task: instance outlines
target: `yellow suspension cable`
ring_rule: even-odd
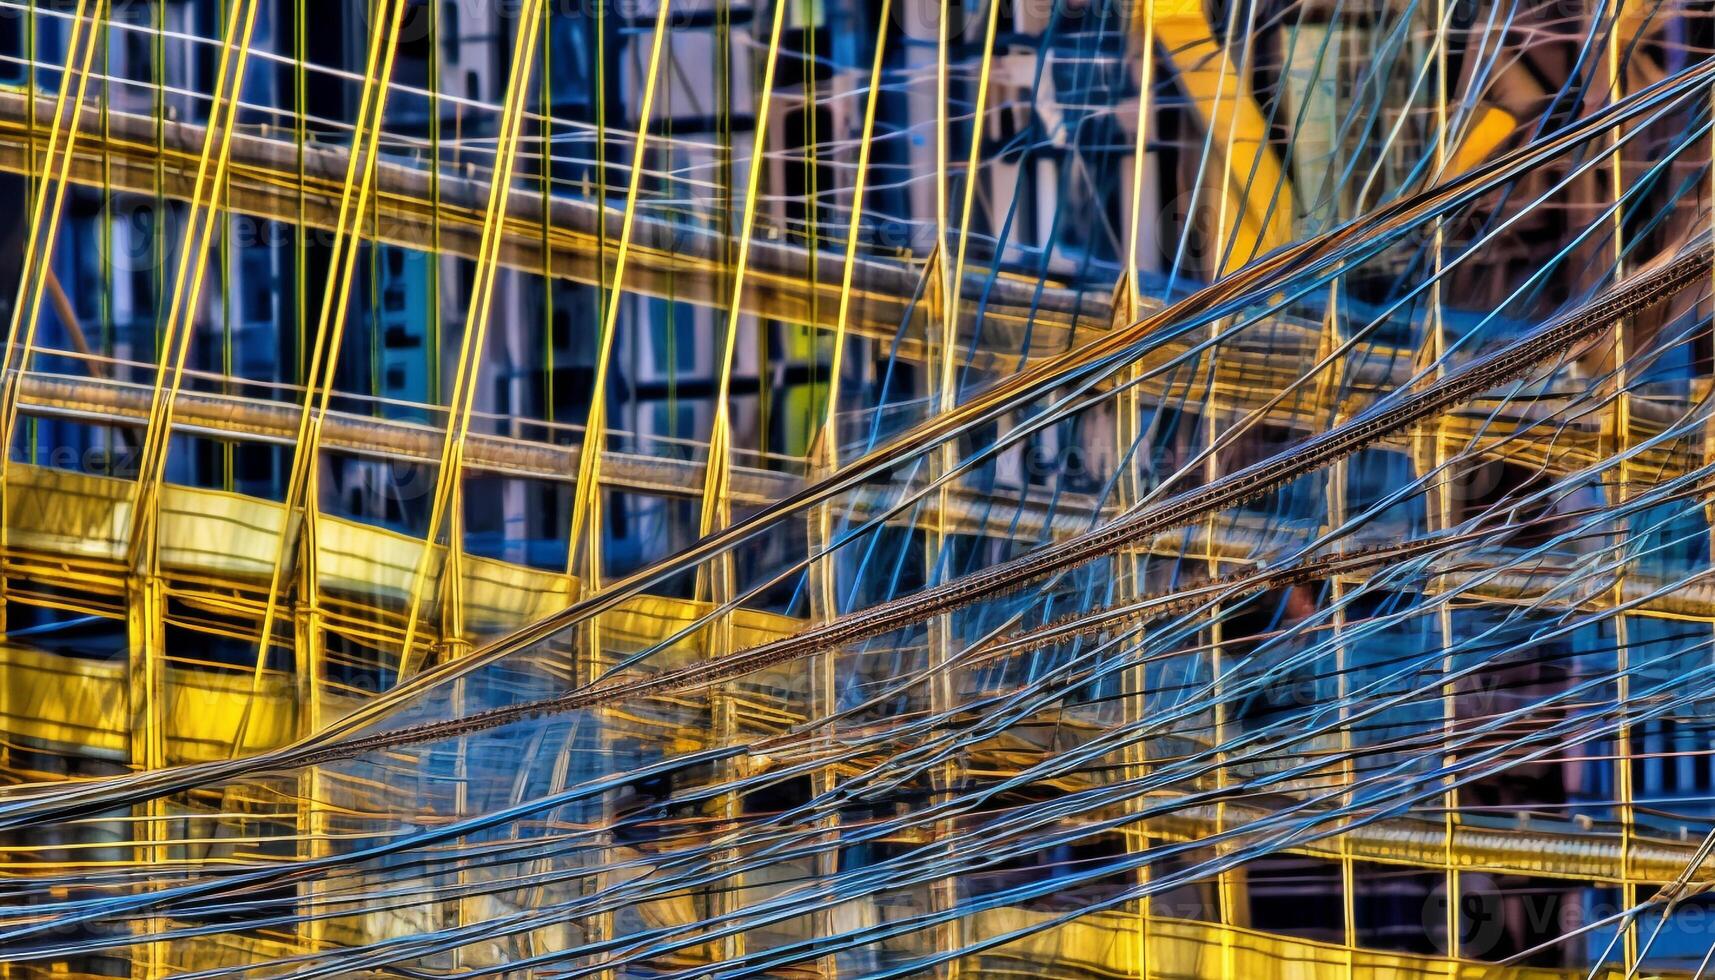
[[[378,16],[387,28],[374,37],[367,57],[364,81],[345,178],[342,185],[338,220],[331,249],[333,257],[324,290],[297,428],[287,491],[283,501],[285,517],[273,559],[249,696],[244,705],[232,750],[235,755],[245,743],[254,702],[261,692],[268,650],[278,612],[282,579],[293,539],[292,515],[302,509],[306,515],[315,502],[302,500],[319,447],[321,418],[326,414],[348,312],[349,294],[362,238],[360,229],[375,175],[384,112],[406,0],[379,0]]]
[[[227,18],[228,30],[223,41],[215,92],[211,104],[210,125],[202,148],[162,341],[163,358],[158,364],[136,486],[132,495],[132,528],[127,555],[128,567],[140,567],[154,523],[154,503],[165,466],[174,404],[183,379],[184,363],[197,318],[214,222],[221,212],[216,203],[226,179],[241,90],[257,9],[257,0],[236,0]],[[213,175],[208,174],[211,154],[214,158]]]
[[[576,574],[577,554],[590,517],[599,503],[600,457],[605,439],[606,417],[606,394],[613,342],[623,295],[623,281],[631,245],[652,111],[655,98],[664,39],[667,35],[670,0],[663,0],[656,20],[640,109],[640,116],[617,251],[599,338],[591,400],[579,457],[574,507],[570,527],[566,570],[568,575]],[[599,574],[599,568],[586,568],[586,574],[593,577]],[[587,532],[593,536],[597,531],[590,527]]]
[[[880,94],[885,51],[885,41],[891,8],[891,0],[882,0],[871,73],[858,149],[858,159],[852,194],[852,211],[847,233],[833,343],[829,382],[821,429],[816,438],[830,470],[838,465],[838,441],[834,426],[856,258],[861,229],[864,197],[866,191],[874,126]]]
[[[753,227],[761,175],[766,163],[766,145],[776,71],[785,12],[790,0],[778,0],[775,10],[752,143],[752,159],[747,181],[733,280],[727,314],[726,334],[719,369],[714,424],[708,452],[708,471],[703,491],[700,521],[702,534],[726,523],[730,444],[729,394],[741,305],[753,235]]]
[[[106,17],[106,0],[98,0],[88,33],[84,33],[86,0],[80,0],[72,20],[67,52],[67,61],[55,102],[43,167],[44,178],[38,182],[27,228],[18,300],[13,305],[7,336],[7,368],[23,322],[33,324],[39,317],[41,297],[45,281],[44,269],[51,260],[58,220],[45,220],[47,215],[57,215],[62,204],[66,179],[79,131],[77,121],[81,114],[95,41],[100,33],[97,24]],[[77,64],[77,96],[71,100],[72,116],[67,126],[65,116],[74,60]],[[66,142],[62,157],[60,141],[63,130]]]
[[[973,114],[970,147],[966,165],[963,201],[952,280],[944,285],[947,306],[945,326],[949,333],[949,341],[956,339],[958,309],[966,259],[970,224],[972,217],[982,142],[984,119],[992,66],[992,56],[998,23],[999,0],[990,0],[976,101]],[[953,386],[954,348],[950,342],[943,351],[943,404],[949,404],[956,396]]]
[[[534,58],[530,56],[540,27],[541,0],[526,0],[519,11],[519,27],[495,153],[494,171],[484,220],[471,296],[458,360],[448,422],[424,546],[414,571],[398,675],[400,682],[408,678],[418,666],[414,650],[418,619],[428,570],[453,491],[461,477],[463,449],[482,359],[503,225]],[[459,547],[457,539],[449,541],[449,548]]]
[[[12,440],[18,413],[19,383],[30,362],[40,316],[41,292],[52,274],[51,265],[60,212],[62,208],[79,129],[78,121],[84,106],[92,59],[108,15],[108,0],[97,0],[85,32],[85,0],[79,0],[68,39],[66,68],[56,100],[43,167],[44,178],[38,184],[27,231],[18,297],[14,304],[0,370],[5,376],[0,385],[0,549],[6,548],[10,535],[8,480]],[[69,123],[64,126],[72,62],[77,62],[76,95],[72,97]],[[17,337],[22,328],[25,337],[20,348]],[[13,365],[13,351],[18,351],[17,364]],[[65,146],[59,147],[63,128]]]

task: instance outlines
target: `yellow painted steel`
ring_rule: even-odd
[[[862,227],[877,106],[881,96],[888,24],[892,13],[892,0],[882,0],[858,146],[858,154],[851,195],[851,209],[841,273],[841,284],[823,412],[806,454],[812,478],[820,478],[837,470],[839,463],[839,436],[837,424],[848,325],[851,310],[853,273]],[[840,607],[834,556],[834,514],[831,504],[816,507],[807,519],[806,539],[811,561],[808,572],[808,604],[811,620],[826,623],[838,614]],[[832,718],[837,706],[836,653],[824,652],[815,655],[808,674],[808,713],[811,718]],[[833,791],[839,777],[834,767],[820,767],[812,773],[812,788],[817,794]],[[815,873],[826,876],[838,872],[838,854],[828,852],[817,856]],[[830,935],[839,915],[831,909],[817,918],[817,928]],[[837,962],[826,956],[817,966],[826,974],[837,974]],[[821,825],[830,832],[838,832],[839,815],[827,816]]]
[[[1295,213],[1289,188],[1268,139],[1267,122],[1250,91],[1248,78],[1229,79],[1229,49],[1218,42],[1200,4],[1169,0],[1156,3],[1151,26],[1175,68],[1176,76],[1200,114],[1206,131],[1213,134],[1210,165],[1221,171],[1214,181],[1221,218],[1215,224],[1212,244],[1220,250],[1218,273],[1228,273],[1265,253],[1292,241],[1291,216]]]
[[[1230,980],[1235,977],[1286,980],[1337,980],[1354,974],[1372,980],[1614,980],[1624,973],[1620,969],[1596,971],[1497,966],[1493,964],[1361,949],[1178,918],[1148,916],[1152,942],[1146,961],[1125,938],[1137,928],[1133,916],[1103,912],[1048,928],[971,958],[983,977],[1018,977],[1067,976],[1129,978],[1142,976],[1145,968],[1176,980]],[[1003,936],[1054,921],[1050,913],[998,908],[973,915],[974,939]],[[1052,963],[1065,973],[1037,972]]]
[[[1497,106],[1483,105],[1478,108],[1478,115],[1459,141],[1457,148],[1448,162],[1446,176],[1455,176],[1477,167],[1514,132],[1519,123],[1513,116]]]
[[[1425,522],[1431,531],[1445,530],[1454,524],[1452,482],[1447,469],[1449,440],[1445,417],[1419,427],[1412,457],[1416,476],[1430,479]],[[1446,843],[1441,862],[1445,900],[1443,934],[1448,937],[1449,951],[1456,957],[1460,952],[1461,877],[1454,859],[1453,845],[1460,823],[1457,788],[1452,777],[1443,779],[1443,835]],[[1437,218],[1432,227],[1429,309],[1424,337],[1413,363],[1422,366],[1432,365],[1436,379],[1446,376],[1445,345],[1442,298],[1445,236],[1444,224]],[[1435,42],[1435,119],[1445,133],[1451,82],[1446,49],[1438,36]],[[1452,741],[1456,714],[1456,689],[1450,680],[1441,686],[1441,711],[1444,739]],[[1444,650],[1452,650],[1452,611],[1444,604],[1437,609],[1436,630]],[[1433,150],[1438,173],[1448,166],[1448,148],[1445,139],[1437,139]],[[1447,15],[1446,0],[1437,0],[1434,9],[1435,23],[1444,23]],[[1455,665],[1450,655],[1442,657],[1442,677],[1451,677]],[[1442,753],[1441,760],[1445,766],[1456,761],[1452,753]]]

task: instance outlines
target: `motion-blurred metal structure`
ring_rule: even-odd
[[[1708,855],[1715,840],[1711,172],[1715,15],[1700,3],[1183,3],[660,0],[628,6],[376,0],[331,10],[300,0],[0,3],[0,182],[15,205],[0,244],[9,296],[0,457],[0,976],[418,976],[1689,977],[1709,974]]]

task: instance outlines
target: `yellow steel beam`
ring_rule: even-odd
[[[1086,528],[1094,516],[1096,500],[1088,495],[985,492],[957,485],[949,491],[946,515],[949,533],[1028,538]],[[24,376],[18,386],[20,412],[137,425],[147,415],[148,390],[107,379],[31,375]],[[181,393],[174,418],[179,430],[245,441],[290,444],[298,413],[292,403],[188,391]],[[416,423],[332,413],[321,419],[321,444],[330,451],[427,463],[436,459],[438,429]],[[464,463],[468,468],[548,481],[565,481],[578,472],[580,448],[473,433],[468,436]],[[1225,520],[1212,532],[1203,525],[1144,544],[1143,550],[1173,557],[1184,548],[1209,552],[1230,563],[1248,563],[1276,551],[1281,531],[1265,519],[1238,516]],[[600,466],[602,486],[644,494],[684,497],[698,493],[704,468],[699,460],[607,450]],[[762,506],[800,489],[804,475],[788,471],[733,465],[728,484],[730,499],[739,506]],[[1715,618],[1715,583],[1703,578],[1649,601],[1645,613],[1694,620]],[[1532,570],[1503,573],[1479,594],[1507,602],[1541,594],[1564,569],[1539,562]],[[79,525],[54,536],[46,552],[105,553],[103,532]],[[1577,430],[1565,429],[1557,437],[1570,448],[1539,460],[1556,474],[1587,462]],[[1700,442],[1681,452],[1660,451],[1651,474],[1666,479],[1701,461],[1684,455],[1702,450]],[[850,500],[854,513],[867,514],[897,498],[896,488],[857,491]],[[1640,597],[1662,584],[1635,571],[1622,583],[1628,597]],[[1475,425],[1480,406],[1469,415],[1449,417],[1448,432],[1463,435],[1461,424]],[[245,564],[244,580],[269,577],[265,558]],[[247,543],[251,555],[271,556],[277,536]],[[922,524],[929,516],[911,509],[898,520]],[[170,549],[198,539],[163,541]],[[1507,443],[1509,451],[1529,444]],[[239,562],[240,552],[222,559]]]
[[[920,321],[926,313],[914,297],[922,280],[921,260],[816,250],[759,235],[751,247],[747,285],[739,307],[745,312],[835,329],[842,323],[853,334],[892,342],[907,317]],[[1108,289],[1079,289],[1015,275],[966,266],[958,293],[983,295],[981,349],[972,350],[977,325],[974,310],[958,318],[959,357],[979,370],[1009,370],[1021,353],[1055,353],[1107,330],[1113,314]],[[1206,90],[1207,51],[1186,36],[1195,26],[1181,17],[1163,20],[1163,42],[1181,49],[1169,52],[1194,103],[1204,109],[1209,125],[1238,131],[1223,183],[1235,203],[1233,265],[1287,242],[1291,201],[1274,201],[1280,168],[1266,142],[1253,99],[1220,100]],[[256,128],[232,133],[228,207],[238,213],[326,230],[337,229],[351,151],[341,145],[299,145]],[[109,109],[100,121],[80,118],[69,180],[77,184],[175,199],[193,199],[195,165],[207,135],[202,126]],[[505,195],[498,261],[507,267],[595,284],[610,281],[615,255],[599,243],[620,240],[626,210],[568,198],[550,199],[522,186]],[[386,160],[377,166],[374,213],[362,232],[377,241],[474,259],[480,250],[487,179]],[[636,216],[625,289],[720,308],[732,299],[719,229],[646,209]],[[30,125],[30,96],[15,89],[0,89],[0,170],[33,175],[41,166],[43,131]],[[901,356],[918,361],[929,356],[920,330],[909,330],[898,348]],[[36,96],[38,117],[52,111],[52,96]],[[1315,324],[1297,323],[1298,328],[1314,336]]]
[[[268,580],[268,561],[245,542],[280,533],[281,504],[225,492],[167,485],[160,496],[161,579],[155,596],[138,596],[122,565],[129,504],[123,481],[17,465],[8,497],[15,547],[57,557],[60,581],[88,568],[86,588],[125,597],[133,610],[160,610],[162,592],[190,595],[176,580],[224,582],[227,588]],[[74,751],[121,755],[133,748],[127,733],[147,730],[160,741],[159,764],[222,756],[237,733],[237,719],[250,694],[246,672],[185,666],[184,651],[162,650],[154,679],[161,718],[138,728],[123,707],[134,673],[125,662],[98,663],[8,647],[1,665],[7,734]],[[1426,817],[1394,819],[1354,830],[1346,839],[1304,845],[1305,854],[1436,867],[1450,854],[1459,868],[1612,882],[1623,876],[1617,835],[1573,822],[1546,819],[1489,826],[1468,818],[1456,824]],[[318,518],[313,561],[318,595],[365,599],[397,620],[424,542],[379,528],[324,516]],[[573,595],[578,586],[570,577],[468,556],[458,567],[468,615],[476,622],[504,627],[534,618]],[[709,604],[641,596],[609,614],[605,625],[616,649],[640,649],[708,614]],[[299,728],[290,678],[267,676],[246,741],[251,748],[288,738]],[[1626,851],[1623,873],[1640,882],[1671,880],[1682,868],[1693,843],[1634,834]],[[797,620],[741,609],[733,612],[734,646],[747,647],[789,634],[803,625]],[[1146,833],[1156,838],[1199,839],[1215,824],[1212,806],[1149,820]],[[782,726],[804,720],[810,694],[801,683],[790,687],[776,713]],[[1224,820],[1233,827],[1268,816],[1272,808],[1258,800],[1228,802]],[[667,655],[688,660],[699,654],[695,641],[685,641]],[[259,618],[262,601],[251,597],[248,615]]]
[[[1403,866],[1437,867],[1450,852],[1460,870],[1610,883],[1620,881],[1622,845],[1618,827],[1543,817],[1524,822],[1510,817],[1485,820],[1470,818],[1451,826],[1437,817],[1398,816],[1354,828],[1342,836],[1293,846],[1290,852],[1336,860],[1342,857]],[[23,738],[54,749],[111,757],[126,755],[131,727],[125,711],[126,663],[85,660],[0,644],[0,675],[8,689],[7,711],[0,719],[0,728],[8,740]],[[168,665],[158,677],[164,716],[155,727],[166,761],[180,763],[226,758],[250,689],[248,674]],[[1696,849],[1697,841],[1633,833],[1624,871],[1638,884],[1674,881]],[[299,720],[291,679],[278,676],[265,683],[247,735],[247,745],[258,748],[292,738]],[[1146,821],[1146,831],[1152,838],[1190,841],[1206,838],[1216,825],[1213,805],[1198,805]],[[1254,799],[1226,803],[1225,821],[1234,828],[1268,817],[1274,810]],[[761,636],[756,619],[745,619],[745,638]]]
[[[333,144],[304,146],[252,129],[232,133],[228,206],[232,212],[325,230],[336,229],[350,150]],[[69,179],[81,185],[180,200],[191,200],[204,126],[179,122],[160,123],[145,115],[109,110],[103,123],[81,117]],[[361,231],[372,240],[472,259],[479,254],[488,181],[480,177],[384,160],[376,167],[373,212]],[[600,248],[604,222],[608,241],[620,239],[624,210],[565,197],[545,202],[539,191],[520,187],[505,195],[497,262],[506,267],[599,285],[604,255],[611,283],[614,252]],[[995,369],[1014,364],[1028,331],[1032,351],[1053,353],[1107,328],[1108,295],[1001,274],[987,292],[981,350],[972,362],[977,369]],[[629,291],[721,308],[731,300],[723,259],[725,244],[718,230],[644,209],[636,219],[625,284]],[[758,236],[749,259],[750,279],[740,306],[744,312],[831,328],[837,323],[845,256]],[[920,315],[912,301],[921,271],[908,257],[854,259],[847,326],[853,334],[891,341],[906,318]],[[15,89],[0,88],[0,170],[31,175],[40,168],[47,134],[30,124],[30,96]],[[983,289],[989,271],[969,270],[971,294]],[[907,339],[900,356],[921,359],[921,344]],[[36,114],[44,117],[53,110],[51,96],[37,96]],[[966,322],[963,335],[973,335],[974,323]]]

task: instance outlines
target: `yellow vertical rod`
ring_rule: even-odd
[[[1211,608],[1210,641],[1211,678],[1214,690],[1213,735],[1216,751],[1215,786],[1218,792],[1215,808],[1215,833],[1224,834],[1227,816],[1225,790],[1230,778],[1224,752],[1219,749],[1227,741],[1227,715],[1223,694],[1224,650],[1220,607]],[[1210,122],[1221,119],[1229,76],[1233,76],[1232,108],[1222,143],[1222,160],[1232,161],[1240,102],[1245,97],[1242,79],[1250,56],[1249,35],[1246,31],[1238,65],[1233,64],[1232,48],[1237,36],[1238,3],[1230,4]],[[1235,977],[1234,927],[1245,924],[1248,916],[1241,914],[1242,888],[1237,871],[1220,871],[1216,878],[1217,905],[1221,924],[1221,974],[1225,979]],[[1224,259],[1229,243],[1229,220],[1233,220],[1232,245],[1243,231],[1242,213],[1231,215],[1227,173],[1221,174],[1215,247],[1209,274],[1216,280],[1227,271]],[[1220,374],[1219,344],[1215,344],[1204,354],[1208,361],[1205,404],[1202,414],[1204,447],[1213,449],[1219,436]],[[1205,564],[1211,579],[1222,576],[1221,559],[1216,549],[1217,515],[1211,514],[1203,521]],[[1208,451],[1204,464],[1204,482],[1213,483],[1220,477],[1219,453]],[[1218,336],[1224,325],[1216,321],[1207,328],[1211,340]]]
[[[78,124],[84,107],[90,65],[105,16],[105,0],[99,0],[86,18],[86,0],[80,0],[72,18],[65,64],[49,130],[47,147],[37,180],[23,247],[24,258],[18,292],[8,327],[5,365],[9,370],[21,328],[31,333],[40,317],[41,300],[47,277],[45,269],[51,263],[58,226],[57,216],[63,205],[69,171],[80,128]],[[65,119],[68,100],[70,104],[70,120]]]
[[[813,480],[836,471],[839,464],[838,405],[856,256],[860,237],[875,120],[882,84],[892,0],[881,0],[868,88],[865,100],[851,200],[827,388],[822,416],[808,452]],[[836,557],[827,551],[833,541],[833,507],[825,503],[814,508],[808,517],[807,543],[814,558],[809,569],[809,604],[812,621],[827,622],[839,613]],[[836,655],[828,650],[816,654],[810,669],[811,719],[828,719],[836,711],[835,678]],[[833,767],[821,767],[813,775],[813,789],[818,795],[832,791],[838,778]],[[837,852],[831,848],[818,853],[816,874],[825,880],[837,872]],[[815,926],[821,935],[830,936],[834,933],[833,912],[820,913]],[[828,954],[818,962],[824,976],[838,977],[837,958]],[[838,814],[830,814],[822,823],[830,834],[838,834]]]
[[[1137,0],[1136,11],[1142,25],[1139,46],[1139,88],[1132,176],[1133,193],[1127,237],[1127,260],[1125,278],[1128,317],[1136,317],[1141,300],[1138,282],[1141,274],[1140,231],[1143,218],[1142,211],[1143,190],[1153,87],[1155,32],[1155,0]]]
[[[581,442],[568,537],[566,575],[580,598],[586,598],[602,588],[602,482],[601,455],[605,447],[608,391],[612,354],[624,293],[624,283],[646,161],[650,131],[671,7],[671,0],[662,0],[653,30],[620,231],[611,278],[598,293],[604,303],[590,401]],[[578,650],[574,670],[577,684],[593,683],[604,670],[601,616],[591,617],[581,625],[576,641]],[[609,911],[593,916],[590,926],[597,939],[611,937],[614,919]],[[605,149],[598,150],[598,164],[605,182]],[[593,722],[605,731],[605,717],[598,712]],[[606,276],[605,236],[600,274]],[[599,126],[598,141],[605,147],[605,126]],[[603,30],[599,14],[596,31]],[[598,52],[605,52],[605,45],[597,45]]]
[[[1426,502],[1426,523],[1431,534],[1451,527],[1453,502],[1450,476],[1446,471],[1448,438],[1445,414],[1430,427],[1418,428],[1414,442],[1414,464],[1419,477],[1432,472],[1436,475]],[[1447,938],[1448,976],[1457,976],[1456,960],[1460,952],[1459,934],[1461,891],[1454,850],[1459,823],[1458,795],[1451,776],[1444,779],[1442,871],[1446,898],[1443,927]],[[1440,217],[1432,221],[1430,258],[1433,279],[1428,290],[1424,338],[1417,355],[1418,366],[1430,366],[1437,380],[1445,375],[1443,316],[1444,229]],[[1446,45],[1442,43],[1446,20],[1446,0],[1436,0],[1431,56],[1436,58],[1434,112],[1436,137],[1433,150],[1437,180],[1445,176],[1449,156],[1446,141],[1450,79],[1448,75]],[[1443,648],[1442,669],[1445,678],[1457,668],[1452,656],[1453,625],[1450,607],[1442,602],[1436,610],[1437,636]],[[1450,744],[1455,734],[1457,691],[1452,681],[1443,684],[1440,693],[1444,744]],[[1450,767],[1456,759],[1448,750],[1442,759]],[[1438,592],[1447,586],[1443,580]]]
[[[1333,606],[1332,627],[1335,650],[1336,697],[1339,705],[1339,750],[1342,757],[1340,779],[1345,786],[1352,786],[1356,775],[1352,757],[1353,743],[1348,699],[1352,666],[1346,636],[1347,617],[1342,603],[1346,592],[1344,583],[1337,574],[1328,581],[1328,597]],[[1339,837],[1345,975],[1350,979],[1355,976],[1357,939],[1355,900],[1355,866],[1349,834]],[[1348,517],[1346,491],[1348,462],[1341,458],[1330,465],[1325,487],[1327,503],[1327,527],[1331,531],[1344,527]],[[1328,306],[1318,358],[1319,362],[1338,348],[1341,342],[1339,279],[1329,285]],[[1329,426],[1337,427],[1346,421],[1339,403],[1338,372],[1328,371],[1319,379],[1316,405],[1330,414]],[[1337,550],[1346,551],[1345,539],[1341,537]],[[1352,799],[1349,793],[1343,802],[1350,804]]]
[[[304,509],[297,539],[297,600],[294,612],[294,647],[295,685],[299,715],[297,729],[301,738],[320,730],[325,714],[326,675],[325,638],[319,592],[317,521],[317,509]],[[329,853],[326,843],[328,831],[326,790],[320,767],[307,767],[298,775],[300,856],[312,861]],[[309,918],[299,926],[298,939],[307,950],[314,951],[324,947],[325,921]],[[321,887],[314,881],[306,881],[299,894],[312,904]],[[307,478],[313,500],[317,471],[313,458]],[[234,743],[243,744],[242,728]]]
[[[612,354],[624,292],[623,284],[632,242],[654,105],[671,4],[670,0],[662,0],[653,31],[623,215],[611,280],[606,291],[588,412],[580,448],[574,506],[569,529],[567,574],[583,574],[587,593],[599,572],[600,525],[597,516],[600,502],[601,458],[606,436],[607,395]]]
[[[1114,401],[1115,418],[1113,447],[1115,463],[1120,469],[1116,477],[1114,510],[1125,513],[1146,494],[1143,453],[1149,450],[1142,442],[1146,429],[1142,421],[1144,403],[1137,384],[1129,383]],[[1134,600],[1145,593],[1146,553],[1129,547],[1114,554],[1116,602]],[[1147,667],[1141,661],[1125,669],[1123,677],[1122,723],[1131,724],[1143,719],[1147,711]],[[1146,896],[1138,901],[1136,942],[1138,947],[1139,976],[1144,980],[1151,978],[1151,899]],[[1134,299],[1139,295],[1134,281],[1137,266],[1132,264],[1115,290],[1113,322],[1117,325],[1134,321],[1140,315]],[[1125,781],[1140,781],[1148,775],[1149,763],[1147,742],[1140,737],[1128,741],[1123,750]],[[1150,847],[1146,824],[1140,822],[1125,829],[1124,838],[1128,851],[1145,851]],[[1118,377],[1124,382],[1135,382],[1143,375],[1140,365],[1130,365]],[[1144,808],[1144,797],[1134,794],[1126,796],[1126,809],[1138,813]],[[1147,882],[1151,871],[1147,864],[1138,868],[1139,884]],[[1129,643],[1141,643],[1143,636],[1141,629]],[[1138,147],[1145,145],[1140,134]]]
[[[163,598],[159,579],[152,575],[130,574],[126,580],[127,640],[127,681],[129,716],[129,761],[134,770],[151,771],[165,767],[168,761],[165,750],[166,702],[162,608]],[[137,860],[145,866],[161,866],[169,861],[166,799],[153,798],[134,808],[140,826],[132,838],[139,843]],[[150,980],[168,974],[168,943],[153,940],[132,953],[132,976],[142,980]],[[134,929],[141,934],[153,936],[165,931],[167,920],[151,916],[138,919]]]
[[[1155,41],[1155,0],[1137,0],[1133,17],[1142,23],[1138,46],[1139,78],[1132,175],[1132,195],[1123,281],[1114,298],[1114,326],[1128,325],[1140,316],[1142,259],[1139,251],[1149,132],[1153,100]],[[1136,383],[1128,385],[1116,401],[1115,464],[1121,466],[1118,507],[1123,511],[1138,502],[1146,491],[1141,454],[1149,450],[1141,444],[1143,399]],[[1143,718],[1147,710],[1147,667],[1142,662],[1125,671],[1124,721],[1131,724]],[[1140,980],[1152,977],[1151,900],[1147,896],[1139,900],[1137,937]],[[1145,559],[1141,552],[1128,550],[1115,558],[1122,562],[1125,597],[1135,597],[1145,593]],[[1148,773],[1147,743],[1140,739],[1127,743],[1125,779],[1142,780]],[[1124,835],[1130,848],[1148,850],[1147,826],[1140,824]],[[1133,364],[1121,377],[1127,382],[1141,380],[1141,367]],[[1145,803],[1141,797],[1128,795],[1128,806],[1140,810]],[[1139,867],[1139,883],[1146,882],[1150,873],[1148,864]]]
[[[988,6],[965,171],[960,223],[951,266],[947,263],[950,129],[949,49],[954,28],[950,4],[942,0],[937,46],[936,239],[931,255],[931,274],[939,287],[932,297],[939,301],[937,337],[931,343],[934,359],[930,369],[936,385],[934,401],[937,411],[949,411],[957,403],[957,344],[960,296],[977,184],[1000,1],[992,0]],[[941,715],[955,707],[955,692],[947,664],[952,648],[952,624],[949,616],[936,616],[927,625],[931,710]],[[949,534],[946,517],[950,491],[943,485],[933,494],[924,549],[928,582],[936,582],[945,572],[944,561]],[[956,447],[946,443],[929,456],[928,479],[936,482],[956,467]],[[937,909],[950,908],[957,903],[956,882],[946,877],[932,884],[933,904]],[[959,921],[954,919],[936,932],[946,952],[962,945]],[[948,793],[958,774],[951,759],[934,771],[941,784],[933,788],[938,795]],[[952,825],[942,821],[934,827],[937,838],[949,834]],[[954,977],[961,972],[959,959],[949,960],[947,974]]]
[[[1616,780],[1620,822],[1621,907],[1629,909],[1638,905],[1638,888],[1633,865],[1636,834],[1630,717],[1629,618],[1623,614],[1615,616],[1616,662],[1616,696],[1620,710],[1615,752]],[[1614,324],[1614,380],[1616,393],[1605,427],[1610,434],[1609,455],[1622,454],[1631,447],[1629,375],[1627,362],[1631,338],[1628,319],[1623,318]],[[1611,147],[1608,163],[1614,207],[1612,218],[1613,279],[1624,278],[1624,213],[1619,204],[1624,194],[1623,156],[1620,131],[1614,128],[1607,133]],[[1608,104],[1615,103],[1624,96],[1621,27],[1622,0],[1605,0],[1602,13],[1607,25],[1606,67]],[[1639,955],[1637,915],[1625,919],[1623,939],[1623,966],[1628,977],[1635,972]],[[1615,502],[1622,504],[1628,499],[1633,467],[1622,455],[1618,466]],[[1622,564],[1616,572],[1613,594],[1615,604],[1622,602],[1626,569]],[[1621,548],[1627,547],[1624,521],[1617,529]]]
[[[705,535],[730,523],[731,511],[729,495],[732,439],[730,412],[730,391],[733,366],[762,175],[767,165],[768,139],[779,53],[785,15],[792,0],[776,0],[753,132],[751,158],[740,221],[722,355],[717,363],[718,377],[715,410],[699,516],[700,532]],[[698,598],[706,595],[718,610],[733,601],[736,590],[731,553],[721,553],[699,571]],[[720,685],[709,694],[714,741],[720,745],[730,744],[735,735],[735,708],[728,685]],[[732,619],[730,613],[720,613],[709,627],[704,654],[712,660],[734,651]],[[716,895],[721,913],[731,914],[738,900],[737,882],[731,882]],[[736,933],[724,939],[722,955],[729,960],[744,955],[744,934]],[[736,794],[726,794],[719,804],[728,820],[738,817],[739,800]]]
[[[716,399],[715,436],[711,438],[710,459],[711,474],[716,468],[725,470],[729,464],[724,451],[718,454],[714,446],[718,441],[724,450],[730,441],[729,402],[732,369],[749,257],[754,235],[754,224],[762,172],[766,166],[767,139],[772,107],[772,99],[785,10],[790,0],[783,0],[775,6],[753,138],[751,167],[748,173],[727,315],[726,329],[721,360],[717,366],[719,374]],[[703,517],[704,533],[708,533],[714,517],[705,505]],[[716,501],[717,508],[727,506],[723,494]]]

